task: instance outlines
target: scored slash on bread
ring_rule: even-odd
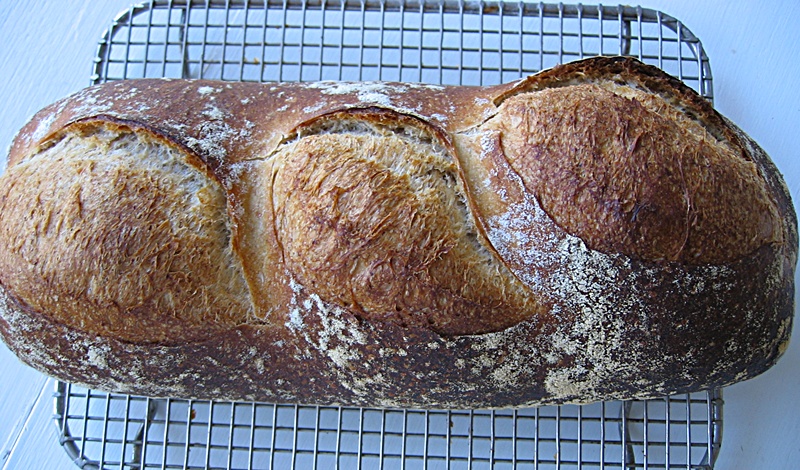
[[[156,396],[419,408],[483,408],[650,397],[717,387],[755,376],[773,365],[785,349],[791,329],[797,244],[796,217],[782,177],[761,148],[680,81],[633,59],[600,57],[567,64],[512,83],[490,87],[335,82],[264,84],[179,80],[132,80],[91,87],[42,110],[16,137],[0,187],[0,329],[7,344],[28,364],[63,380],[106,390]]]

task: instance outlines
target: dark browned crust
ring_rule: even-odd
[[[324,87],[295,84],[270,85],[150,80],[113,83],[87,90],[44,109],[17,135],[9,156],[9,169],[30,157],[73,127],[106,123],[141,130],[182,150],[198,168],[204,168],[226,191],[233,232],[232,241],[246,272],[284,263],[280,253],[271,253],[263,260],[254,260],[255,241],[247,239],[240,210],[250,188],[241,173],[249,162],[260,163],[259,171],[273,171],[269,159],[290,138],[316,122],[336,116],[417,124],[453,156],[484,245],[529,289],[536,303],[527,317],[499,330],[477,328],[474,334],[455,334],[411,322],[381,321],[322,298],[283,273],[266,272],[267,280],[247,279],[252,289],[272,288],[270,300],[253,299],[258,311],[280,306],[270,317],[241,324],[217,324],[210,334],[140,343],[68,327],[44,312],[35,311],[7,287],[11,273],[0,271],[0,332],[11,349],[26,363],[58,378],[96,388],[154,396],[393,407],[448,408],[491,408],[660,396],[717,387],[754,377],[769,368],[783,353],[791,331],[794,308],[794,271],[797,253],[797,221],[788,191],[777,169],[755,143],[684,85],[654,68],[626,58],[597,58],[562,66],[515,83],[490,88],[387,86],[388,104],[326,83]],[[604,79],[616,77],[674,101],[757,164],[781,219],[781,239],[723,263],[695,265],[665,260],[636,259],[619,252],[597,252],[548,218],[498,148],[500,134],[483,134],[479,126],[497,114],[497,106],[516,94],[565,85],[571,81]],[[527,208],[511,226],[502,216],[519,207]],[[506,176],[480,187],[492,168]],[[485,189],[506,189],[502,198]],[[217,139],[210,130],[226,133],[226,139]],[[274,233],[268,243],[277,244],[281,236]],[[475,155],[485,150],[481,164]]]
[[[207,341],[170,346],[135,344],[89,335],[52,322],[8,296],[4,307],[13,313],[0,320],[0,331],[9,347],[28,364],[61,379],[91,387],[149,396],[183,397],[311,404],[428,408],[497,408],[604,399],[623,399],[655,397],[714,388],[756,376],[773,365],[780,356],[779,346],[790,334],[772,319],[742,313],[766,303],[781,311],[775,317],[783,322],[791,318],[793,291],[787,287],[768,294],[760,287],[766,281],[763,268],[772,254],[765,247],[750,260],[731,266],[735,273],[729,277],[743,280],[748,273],[758,277],[732,287],[723,300],[730,308],[718,308],[721,299],[691,295],[692,286],[671,286],[658,294],[668,295],[669,305],[643,323],[638,311],[619,312],[630,328],[625,338],[627,351],[648,351],[627,367],[609,372],[591,396],[573,395],[554,397],[544,384],[551,368],[576,366],[581,355],[563,357],[560,363],[523,368],[514,386],[499,386],[489,378],[496,365],[475,368],[486,348],[497,365],[518,356],[534,359],[553,351],[545,339],[559,329],[556,324],[527,322],[515,327],[507,342],[491,347],[479,337],[445,338],[421,327],[402,327],[392,323],[365,325],[365,344],[346,344],[359,359],[357,369],[318,367],[329,360],[320,350],[310,357],[293,354],[307,348],[302,338],[278,331],[248,326],[235,327]],[[96,354],[103,355],[99,364],[86,360]],[[373,378],[391,374],[391,379],[383,383]],[[652,268],[636,263],[630,271]],[[735,354],[724,352],[732,345],[737,345]],[[347,321],[359,321],[348,313]],[[570,322],[570,315],[560,321]]]

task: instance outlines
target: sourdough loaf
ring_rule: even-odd
[[[509,84],[487,88],[388,83],[261,84],[179,80],[130,80],[91,87],[41,110],[20,132],[11,147],[7,172],[0,179],[0,331],[7,345],[26,363],[59,379],[103,390],[155,396],[390,407],[451,408],[502,407],[657,396],[718,387],[755,376],[771,366],[785,349],[791,332],[797,243],[796,218],[784,181],[762,149],[694,92],[659,70],[632,59],[600,57],[567,64]]]

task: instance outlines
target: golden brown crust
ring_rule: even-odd
[[[180,153],[158,137],[118,125],[78,123],[62,136],[61,140],[40,153],[8,169],[7,183],[0,188],[4,253],[0,265],[5,285],[39,311],[52,316],[54,320],[93,334],[111,336],[126,341],[149,343],[169,343],[207,338],[216,331],[248,320],[249,300],[228,247],[229,237],[225,196],[218,183],[191,165]],[[25,203],[34,193],[36,204]]]
[[[426,126],[374,111],[331,116],[326,119],[337,128],[306,129],[298,141],[287,145],[271,157],[274,161],[273,194],[276,228],[286,270],[324,299],[351,310],[363,319],[419,325],[447,335],[480,333],[505,329],[531,316],[535,305],[523,292],[524,287],[482,248],[464,202],[466,196],[458,182],[456,161],[441,148],[432,144],[437,137]]]
[[[754,162],[739,157],[744,150],[734,144],[721,144],[703,129],[659,113],[659,98],[628,91],[633,97],[622,96],[598,84],[591,83],[544,90],[508,98],[494,120],[503,135],[503,149],[509,161],[554,220],[567,231],[585,240],[592,248],[606,252],[617,252],[643,259],[717,264],[737,259],[768,243],[780,243],[783,231],[777,209]]]
[[[566,65],[514,83],[489,88],[445,87],[390,83],[236,84],[201,81],[139,80],[92,87],[41,111],[20,133],[11,149],[8,171],[0,180],[0,331],[11,348],[28,363],[64,379],[106,389],[155,395],[371,406],[494,407],[651,396],[723,385],[757,375],[777,360],[791,330],[797,243],[796,217],[780,175],[760,148],[689,89],[661,72],[630,59],[600,58]]]

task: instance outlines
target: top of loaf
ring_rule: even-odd
[[[93,302],[114,310],[167,308],[176,318],[198,324],[282,323],[293,295],[292,282],[314,289],[323,299],[369,320],[421,325],[448,336],[502,330],[532,317],[544,318],[553,305],[530,295],[531,280],[552,268],[509,259],[507,240],[513,239],[515,253],[534,252],[546,234],[527,225],[539,206],[553,223],[552,237],[574,236],[594,251],[653,263],[691,265],[732,263],[768,244],[794,243],[767,181],[738,136],[706,102],[676,80],[631,58],[598,58],[562,66],[516,82],[493,87],[448,87],[392,83],[233,84],[208,81],[135,80],[90,87],[43,110],[20,132],[12,148],[8,171],[13,175],[76,132],[100,135],[109,128],[130,132],[170,148],[202,183],[181,181],[173,194],[205,188],[217,207],[202,220],[223,220],[215,236],[227,244],[191,255],[199,240],[173,237],[172,241],[187,257],[186,273],[196,269],[217,278],[186,277],[187,286],[175,289],[192,292],[207,285],[248,294],[208,295],[210,308],[194,310],[171,297],[152,303],[140,293],[129,305],[110,298]],[[69,323],[136,341],[185,341],[212,335],[215,328],[165,331],[155,335],[136,326],[136,315],[107,326],[108,310],[94,309],[94,314],[71,312]],[[203,259],[225,266],[219,273],[197,264]],[[150,227],[165,215],[154,211]],[[15,240],[13,225],[2,236]],[[51,280],[51,270],[36,275]],[[17,265],[3,272],[24,272]]]

